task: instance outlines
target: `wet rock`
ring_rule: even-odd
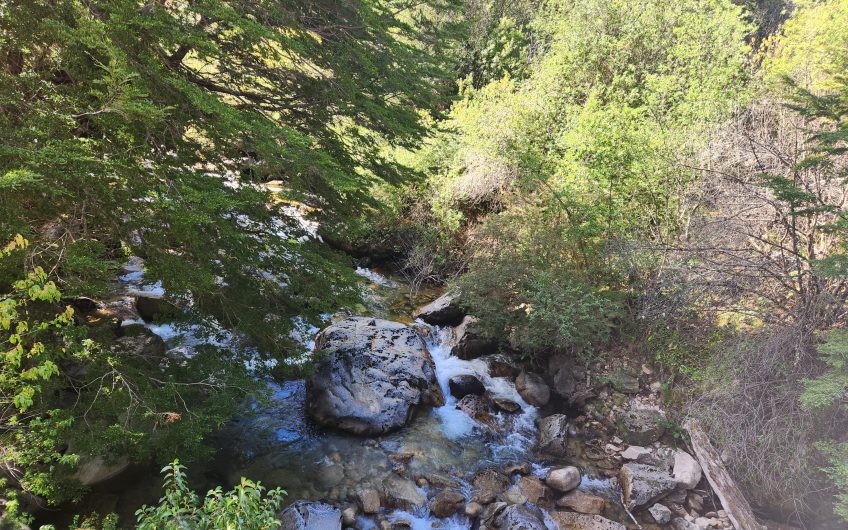
[[[471,502],[467,504],[466,503],[464,511],[465,515],[471,519],[475,519],[481,515],[483,508],[479,503],[475,502]]]
[[[576,488],[581,483],[581,474],[579,469],[573,466],[568,466],[551,470],[546,477],[545,482],[554,489],[561,492],[568,492]]]
[[[495,519],[495,527],[501,530],[547,530],[541,512],[519,504],[515,504],[506,507]]]
[[[701,480],[702,472],[700,465],[691,455],[684,451],[678,449],[674,455],[673,473],[672,474],[677,484],[678,488],[683,489],[692,489],[696,487]]]
[[[397,508],[406,510],[416,506],[423,506],[425,501],[415,484],[410,480],[393,475],[383,481],[386,502],[389,507]]]
[[[516,483],[514,487],[530,502],[537,505],[542,504],[549,496],[549,490],[543,481],[535,477],[527,476],[522,476]]]
[[[506,467],[504,470],[507,475],[519,474],[520,475],[529,475],[531,472],[531,466],[528,462],[513,464]]]
[[[341,530],[342,520],[342,515],[340,510],[326,503],[299,500],[289,506],[278,515],[281,525],[280,530]]]
[[[353,527],[356,523],[356,518],[358,511],[356,507],[352,506],[345,508],[342,512],[342,522],[345,527]]]
[[[550,398],[550,389],[540,375],[527,372],[521,372],[515,382],[516,389],[521,397],[529,404],[535,406],[543,406],[547,404]]]
[[[484,398],[480,396],[471,394],[464,397],[456,404],[456,408],[460,410],[470,417],[482,423],[491,424],[495,421],[490,406]]]
[[[549,516],[556,526],[557,530],[627,530],[625,525],[610,520],[598,515],[592,515],[569,512],[550,512]]]
[[[509,484],[508,477],[494,470],[483,470],[476,475],[472,481],[474,500],[482,504],[487,504],[492,502],[496,496],[505,490]]]
[[[494,528],[497,518],[501,515],[508,505],[506,502],[494,502],[484,507],[480,517],[483,524],[486,528]]]
[[[82,458],[72,478],[78,480],[83,486],[90,487],[102,483],[119,475],[129,467],[130,463],[128,458],[124,457],[110,461],[103,457]]]
[[[656,467],[634,463],[626,463],[619,472],[619,480],[627,507],[631,510],[653,503],[675,489],[676,483],[670,474]]]
[[[411,520],[401,518],[403,519],[398,519],[391,523],[391,530],[409,530],[412,528],[413,524]]]
[[[493,398],[492,402],[495,408],[500,411],[512,414],[516,413],[521,411],[521,406],[514,401],[506,398]]]
[[[459,325],[465,315],[463,310],[457,305],[457,295],[446,293],[441,296],[432,302],[420,308],[413,314],[414,318],[419,318],[425,322],[432,325],[441,326],[447,325],[454,326]]]
[[[635,407],[629,410],[619,411],[615,414],[614,420],[620,431],[619,433],[629,444],[641,446],[647,446],[659,440],[665,432],[664,422],[665,418],[661,411],[657,409],[648,407]]]
[[[574,490],[566,494],[556,501],[556,506],[570,509],[583,514],[600,514],[602,513],[606,503],[602,497],[592,495],[579,490]]]
[[[468,395],[476,395],[481,396],[485,393],[485,388],[480,380],[476,377],[472,375],[459,375],[449,379],[449,388],[452,395],[459,399],[460,399]]]
[[[121,328],[121,336],[114,340],[111,345],[111,351],[117,355],[127,358],[132,358],[144,360],[150,362],[159,362],[164,356],[167,348],[163,339],[144,326],[139,324],[125,326]]]
[[[511,505],[522,505],[528,502],[528,499],[520,489],[515,486],[512,486],[506,491],[501,494],[498,498],[506,502]]]
[[[135,301],[135,307],[139,315],[147,322],[155,321],[156,317],[163,313],[163,301],[160,297],[144,296],[138,296]]]
[[[486,353],[490,353],[495,350],[497,345],[494,341],[484,338],[475,330],[477,319],[471,316],[465,316],[462,321],[454,330],[454,334],[452,342],[452,353],[461,359],[466,360],[475,359]]]
[[[651,515],[657,524],[662,525],[668,524],[671,519],[673,515],[671,510],[667,507],[661,504],[657,503],[650,507],[648,510]]]
[[[377,490],[368,488],[370,489],[362,489],[357,491],[356,495],[363,512],[366,514],[374,514],[378,513],[381,505],[379,492]]]
[[[639,446],[630,446],[621,453],[621,457],[625,460],[632,461],[636,461],[642,463],[640,459],[645,459],[643,458],[652,454],[651,450],[647,448]]]
[[[435,376],[434,365],[424,342],[411,327],[396,322],[362,317],[351,317],[326,327],[316,338],[316,352],[327,356],[317,363],[314,375],[307,381],[307,412],[319,424],[362,435],[383,434],[397,429],[406,424],[416,407],[425,404],[441,404],[442,398]]]
[[[432,501],[430,505],[430,510],[436,517],[441,518],[449,517],[462,510],[465,502],[464,496],[458,491],[449,489],[445,489],[438,493]]]
[[[508,356],[501,354],[492,354],[481,357],[481,358],[487,365],[489,369],[489,375],[492,377],[499,377],[514,378],[520,373],[520,369],[516,363]]]
[[[540,452],[555,456],[567,456],[568,420],[566,416],[562,414],[555,414],[539,420],[539,438],[537,446]]]
[[[462,486],[459,481],[446,473],[432,472],[425,477],[425,484],[429,484],[438,488],[447,488],[458,489]]]

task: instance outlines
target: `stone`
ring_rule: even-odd
[[[464,360],[476,359],[484,354],[489,353],[496,349],[497,344],[493,341],[482,337],[475,330],[475,325],[478,321],[475,317],[469,316],[465,316],[459,325],[454,328],[454,333],[452,341],[452,353],[457,357]]]
[[[520,475],[529,475],[531,472],[531,466],[527,461],[522,463],[518,463],[507,466],[504,470],[507,475],[519,474]]]
[[[511,358],[502,354],[493,354],[483,356],[479,358],[485,362],[489,369],[489,375],[492,377],[498,377],[513,378],[517,376],[521,370]]]
[[[460,410],[473,419],[479,422],[492,425],[494,420],[493,412],[487,401],[483,397],[476,395],[468,394],[456,403],[456,408]]]
[[[121,327],[121,336],[114,340],[110,347],[111,351],[115,354],[123,357],[146,361],[150,363],[159,363],[164,356],[167,348],[166,344],[163,339],[144,326],[139,324],[135,324]]]
[[[703,497],[697,493],[691,492],[687,495],[686,502],[686,506],[691,510],[695,512],[699,513],[703,511]]]
[[[454,326],[459,325],[465,315],[463,310],[456,304],[457,298],[456,294],[446,293],[436,299],[413,313],[413,317],[435,326],[443,326],[447,325]]]
[[[615,424],[620,427],[622,437],[631,445],[644,446],[652,444],[660,439],[665,432],[664,422],[665,418],[659,409],[648,407],[635,407],[631,409],[623,411],[617,411],[614,416]]]
[[[550,390],[548,386],[540,375],[528,372],[521,372],[518,376],[515,382],[516,389],[521,397],[529,404],[537,407],[546,405],[550,399]]]
[[[471,502],[467,504],[466,503],[464,511],[465,515],[471,519],[475,519],[481,515],[483,508],[479,503],[475,502]]]
[[[695,488],[701,480],[702,472],[700,465],[694,458],[686,452],[681,450],[677,450],[674,455],[674,462],[672,475],[677,484],[678,488],[687,490]]]
[[[578,376],[581,369],[573,356],[562,354],[550,356],[548,363],[548,374],[550,375],[552,383],[552,391],[563,398],[568,399],[578,390]]]
[[[394,431],[405,425],[417,407],[427,404],[439,405],[444,402],[435,375],[434,365],[424,342],[412,328],[400,323],[364,317],[350,317],[325,328],[316,338],[316,353],[323,357],[316,365],[314,374],[307,382],[307,411],[312,419],[322,425],[339,429],[359,435],[377,435]]]
[[[146,296],[138,296],[135,301],[135,307],[139,315],[147,322],[154,321],[157,317],[163,313],[163,301],[160,297]]]
[[[638,461],[648,455],[651,455],[652,453],[651,449],[639,446],[630,446],[621,453],[621,457],[625,460],[632,461]]]
[[[567,444],[568,432],[568,420],[566,416],[562,414],[555,414],[539,420],[539,438],[537,446],[539,451],[549,455],[562,457],[567,456],[568,452]]]
[[[557,530],[627,530],[626,526],[603,517],[599,515],[593,515],[570,512],[555,511],[548,514],[551,520],[555,525]]]
[[[662,525],[668,524],[671,520],[673,515],[671,510],[667,507],[662,504],[657,503],[650,507],[648,510],[650,514],[653,518],[657,524]]]
[[[594,514],[598,515],[602,513],[605,507],[606,501],[601,497],[589,494],[576,489],[566,494],[556,501],[556,507],[567,508],[583,514]]]
[[[378,513],[380,509],[380,495],[378,491],[374,489],[368,488],[357,491],[356,495],[363,512],[365,514],[369,515]]]
[[[619,474],[619,479],[627,508],[631,510],[648,505],[660,499],[675,489],[676,483],[670,474],[658,468],[644,464],[628,463],[621,467]]]
[[[408,519],[401,518],[394,521],[391,526],[392,530],[411,530],[413,525],[412,521]]]
[[[487,528],[494,528],[496,520],[503,512],[508,507],[507,503],[499,501],[489,504],[483,508],[480,518],[482,523],[481,527],[485,526]]]
[[[566,466],[566,467],[554,469],[549,472],[545,480],[548,485],[558,491],[563,492],[568,492],[576,488],[581,482],[581,474],[579,469],[573,466]]]
[[[481,381],[476,377],[472,375],[460,375],[452,377],[449,381],[449,389],[451,394],[458,399],[460,399],[468,395],[475,395],[482,396],[485,392],[485,388]]]
[[[345,527],[353,527],[356,523],[356,519],[358,512],[357,508],[353,505],[342,510],[342,522]]]
[[[389,475],[383,482],[385,497],[388,507],[396,508],[404,510],[408,510],[415,506],[424,506],[425,500],[414,483],[410,480],[394,475]]]
[[[105,482],[119,475],[127,469],[130,465],[129,459],[125,457],[121,457],[110,461],[103,457],[81,458],[73,477],[84,486],[89,487]]]
[[[522,476],[516,483],[514,487],[526,498],[528,502],[538,505],[544,502],[548,496],[549,491],[544,482],[535,477],[527,476]]]
[[[547,530],[541,513],[526,506],[519,504],[513,504],[505,508],[495,517],[495,526],[500,530]]]
[[[464,496],[458,491],[450,489],[445,489],[438,493],[432,501],[430,505],[430,510],[437,518],[444,518],[449,517],[462,510],[465,502]]]
[[[342,514],[340,510],[326,503],[300,500],[290,505],[278,515],[281,525],[280,530],[342,530]]]
[[[495,409],[499,411],[505,412],[511,414],[516,413],[521,411],[521,406],[516,402],[507,398],[493,398],[492,403]]]
[[[679,517],[672,520],[671,527],[675,530],[700,530],[697,525],[683,518]]]
[[[472,488],[474,496],[474,500],[482,504],[488,504],[492,502],[496,496],[505,490],[509,486],[509,481],[508,477],[494,470],[483,470],[476,475],[472,481]]]

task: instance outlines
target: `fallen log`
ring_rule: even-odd
[[[709,483],[718,497],[731,522],[737,530],[765,530],[765,526],[761,525],[756,519],[748,502],[732,478],[721,460],[719,453],[713,446],[699,422],[695,420],[690,420],[685,423],[684,428],[689,434],[695,455]]]

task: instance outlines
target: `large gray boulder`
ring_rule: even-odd
[[[653,503],[676,489],[676,482],[668,472],[653,466],[635,463],[628,463],[623,465],[619,473],[619,477],[624,499],[628,509],[633,510]]]
[[[413,316],[420,319],[429,324],[442,326],[447,325],[455,326],[459,324],[465,315],[464,311],[460,308],[456,302],[457,296],[453,294],[447,293],[441,296],[432,302],[418,309]]]
[[[387,433],[404,426],[418,406],[428,404],[441,405],[443,401],[432,360],[424,342],[414,329],[401,323],[362,317],[351,317],[326,327],[316,338],[316,352],[325,356],[317,363],[314,375],[307,382],[307,412],[317,423],[361,435],[373,435]]]
[[[454,333],[452,343],[452,353],[461,359],[466,360],[474,359],[486,354],[495,353],[497,346],[495,342],[481,336],[478,331],[477,318],[470,316],[465,316],[459,325],[454,328]]]
[[[610,520],[599,515],[585,514],[570,512],[561,512],[557,511],[548,513],[557,530],[627,530],[627,527],[623,524]]]
[[[529,404],[537,407],[546,405],[550,399],[550,389],[541,376],[537,374],[522,371],[517,378],[515,382],[516,389],[522,398]]]
[[[538,425],[539,429],[538,450],[543,453],[553,456],[563,457],[568,455],[568,420],[566,416],[562,414],[555,414],[539,420]]]
[[[517,504],[507,506],[494,520],[494,526],[501,530],[548,530],[543,521],[543,515],[539,511],[523,505]]]
[[[278,518],[281,522],[280,530],[342,530],[342,515],[340,510],[326,503],[298,500],[279,513]]]

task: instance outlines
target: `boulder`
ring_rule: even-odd
[[[509,484],[509,480],[507,476],[494,470],[484,470],[476,474],[472,481],[472,489],[475,500],[482,504],[488,504],[492,502],[496,496],[505,490]]]
[[[121,457],[110,461],[102,457],[94,457],[81,459],[73,476],[74,479],[80,482],[83,486],[90,487],[104,482],[117,476],[126,470],[130,464],[129,459],[125,457]]]
[[[111,345],[111,351],[117,355],[127,358],[133,358],[139,360],[145,360],[149,362],[159,362],[164,356],[167,349],[166,344],[163,339],[144,326],[139,324],[135,324],[121,327],[121,336],[114,340]]]
[[[693,457],[686,452],[681,450],[677,450],[674,455],[673,473],[673,477],[677,484],[678,488],[683,489],[692,489],[696,487],[701,480],[702,472],[700,465]]]
[[[650,514],[653,518],[657,524],[662,525],[668,524],[671,520],[673,515],[669,508],[661,504],[657,503],[650,507],[648,510]]]
[[[521,406],[516,402],[510,399],[506,398],[492,398],[492,403],[497,410],[511,414],[516,413],[521,411]]]
[[[145,296],[138,296],[135,301],[135,307],[138,313],[146,322],[150,322],[154,320],[163,313],[163,301],[161,297]]]
[[[641,446],[647,446],[659,440],[665,432],[665,418],[662,412],[658,409],[647,407],[635,407],[629,410],[619,411],[614,416],[615,422],[622,432],[619,433],[629,444]]]
[[[621,453],[621,457],[625,460],[632,461],[636,461],[641,463],[644,458],[652,454],[652,450],[639,446],[629,446],[626,450]]]
[[[527,372],[521,372],[515,382],[516,389],[522,398],[531,405],[536,406],[543,406],[547,404],[550,398],[550,389],[540,375]]]
[[[466,316],[456,328],[455,326],[452,342],[452,353],[461,359],[466,360],[475,359],[486,353],[491,353],[497,346],[494,341],[481,337],[477,331],[475,331],[476,318],[471,316]]]
[[[627,463],[620,469],[619,478],[625,503],[630,510],[642,507],[657,501],[675,489],[676,483],[670,474],[659,468],[643,464],[633,463]]]
[[[281,523],[280,530],[342,530],[342,514],[340,510],[326,503],[300,500],[295,502],[282,511],[278,516]]]
[[[529,476],[522,476],[516,483],[514,487],[531,503],[538,505],[544,502],[549,495],[549,490],[541,480],[535,477]]]
[[[568,492],[578,487],[581,482],[581,474],[579,469],[573,466],[568,466],[551,470],[546,477],[545,482],[554,489],[561,492]]]
[[[532,472],[531,466],[529,462],[523,462],[521,463],[511,464],[504,469],[505,473],[510,476],[515,474],[522,475],[528,475]]]
[[[464,506],[465,500],[463,494],[455,490],[449,489],[445,489],[438,493],[432,501],[430,505],[430,510],[436,517],[441,518],[449,517],[462,510]]]
[[[386,502],[389,507],[405,510],[410,509],[415,506],[424,506],[425,500],[414,483],[410,480],[392,474],[383,481],[384,490]]]
[[[414,318],[420,319],[429,324],[437,326],[442,326],[447,325],[454,326],[459,325],[465,315],[463,310],[456,304],[457,296],[453,294],[446,293],[430,303],[420,308],[413,314]]]
[[[356,524],[356,518],[358,512],[356,506],[350,506],[342,510],[342,522],[345,528],[352,527]]]
[[[482,423],[491,425],[494,421],[494,417],[491,409],[487,401],[482,397],[477,395],[469,394],[464,397],[456,403],[456,408],[460,410],[473,419]]]
[[[473,520],[480,516],[482,512],[483,508],[479,503],[475,502],[471,502],[465,505],[464,513],[467,517]]]
[[[548,363],[548,374],[550,375],[552,384],[552,391],[563,398],[568,399],[578,390],[578,384],[580,379],[584,376],[582,368],[573,356],[562,354],[550,356]]]
[[[568,436],[568,420],[566,416],[562,414],[555,414],[539,420],[539,438],[537,446],[539,451],[550,455],[562,457],[567,456],[568,452],[567,442]]]
[[[699,526],[692,522],[690,522],[685,519],[681,517],[679,517],[672,520],[671,527],[675,530],[703,530]]]
[[[583,514],[601,514],[605,507],[606,501],[601,497],[589,494],[576,489],[564,495],[556,501],[556,506],[570,509]]]
[[[324,357],[317,363],[314,374],[307,382],[307,412],[317,423],[361,435],[376,435],[394,431],[406,424],[417,407],[426,404],[441,404],[443,400],[435,375],[434,365],[424,342],[414,329],[401,323],[362,317],[351,317],[326,327],[316,338],[316,352]]]
[[[367,488],[357,491],[356,495],[360,505],[364,514],[375,514],[379,512],[380,506],[380,495],[378,491],[374,489]]]
[[[489,369],[489,375],[492,377],[500,377],[513,378],[517,376],[521,370],[513,359],[503,354],[496,353],[494,354],[482,356],[480,359],[486,363]]]
[[[620,523],[605,518],[599,515],[592,515],[569,512],[561,512],[557,511],[548,513],[551,520],[555,525],[558,530],[627,530],[626,526]]]
[[[460,399],[468,395],[483,395],[485,391],[485,388],[480,380],[476,377],[472,375],[459,375],[452,377],[449,381],[449,385],[450,393],[458,399]]]
[[[497,529],[504,530],[547,530],[543,520],[543,515],[537,510],[519,504],[515,504],[506,507],[496,516],[494,521]]]

